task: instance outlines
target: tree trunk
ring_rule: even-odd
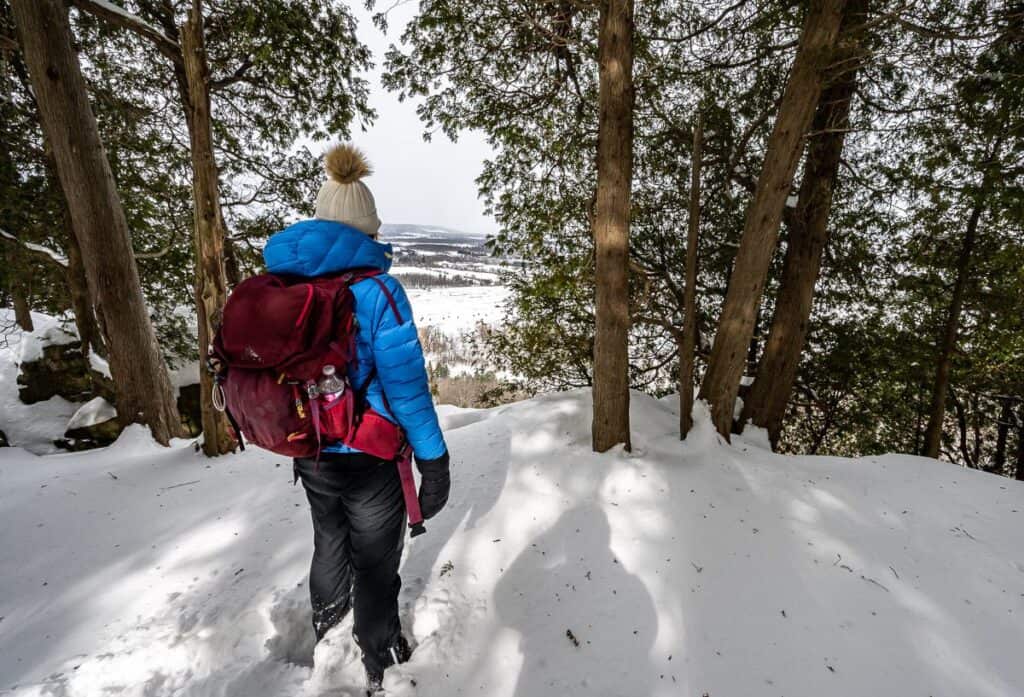
[[[756,369],[758,361],[758,351],[762,329],[762,320],[763,304],[759,302],[754,315],[754,320],[752,334],[747,349],[747,355],[745,372],[753,373]]]
[[[226,279],[228,284],[228,288],[232,289],[238,285],[241,281],[241,270],[238,258],[237,246],[232,240],[229,235],[224,238],[224,252]]]
[[[91,350],[104,357],[108,356],[97,321],[92,292],[89,287],[83,262],[81,249],[76,236],[72,216],[60,182],[52,145],[46,140],[45,147],[45,163],[48,183],[59,206],[64,236],[64,245],[68,261],[64,275],[82,348],[82,352],[86,357]]]
[[[214,154],[210,108],[209,71],[206,55],[202,12],[199,0],[194,0],[186,22],[181,28],[180,37],[184,68],[188,87],[189,128],[193,174],[195,278],[195,294],[198,323],[199,357],[205,357],[215,332],[213,321],[218,318],[226,300],[226,284],[224,264],[224,242],[226,229],[220,209],[218,175]],[[213,456],[231,452],[236,445],[224,414],[214,408],[212,400],[213,380],[208,371],[200,369],[200,384],[203,448],[206,455]]]
[[[968,447],[967,434],[967,416],[966,407],[951,388],[948,393],[953,402],[958,430],[959,440],[959,449],[965,466],[975,469],[976,465],[972,460],[971,452]]]
[[[695,351],[697,327],[696,306],[696,290],[700,213],[700,194],[703,136],[703,127],[700,115],[698,111],[694,128],[694,136],[691,160],[691,178],[688,217],[688,228],[684,296],[684,323],[680,348],[678,384],[680,399],[680,439],[685,438],[693,425],[692,412],[694,394]]]
[[[936,362],[936,372],[929,412],[929,420],[926,430],[923,456],[937,458],[939,454],[947,394],[949,387],[953,353],[955,349],[959,330],[959,322],[968,275],[970,262],[980,220],[984,206],[982,194],[978,196],[974,203],[967,225],[956,268],[956,277],[946,323]]]
[[[1006,462],[1007,444],[1010,428],[1013,422],[1013,398],[1010,396],[1003,396],[1001,409],[997,424],[997,442],[992,465],[988,469],[989,472],[1002,475]]]
[[[63,272],[81,344],[82,354],[87,356],[92,350],[105,358],[107,354],[98,326],[92,295],[89,289],[82,261],[81,250],[75,235],[72,218],[61,185],[52,146],[44,136],[43,151],[46,180],[53,199],[60,208],[61,221],[64,235],[62,240],[68,262]],[[15,55],[11,58],[14,69],[26,90],[31,92],[31,86],[27,68],[19,56]],[[42,123],[37,103],[33,97],[32,104],[37,122]]]
[[[796,55],[770,138],[753,200],[749,206],[742,235],[700,396],[710,401],[715,428],[727,440],[730,436],[735,402],[746,356],[746,350],[753,333],[755,314],[759,305],[771,259],[777,243],[778,229],[785,203],[802,150],[803,140],[809,126],[822,89],[823,72],[832,57],[845,0],[812,0],[803,28]]]
[[[41,124],[54,152],[59,179],[76,226],[87,276],[100,302],[109,336],[110,368],[117,387],[117,412],[122,423],[140,422],[148,424],[155,439],[162,444],[183,433],[167,371],[147,311],[132,250],[128,227],[88,98],[69,25],[66,6],[61,0],[12,0],[12,8],[40,112]]]
[[[971,419],[972,441],[972,459],[976,467],[980,467],[982,454],[983,437],[981,430],[981,417],[982,413],[979,394],[975,392],[970,395],[969,400],[974,418]]]
[[[633,115],[632,56],[633,0],[602,0],[600,13],[599,52],[600,73],[596,211],[593,230],[596,256],[596,283],[592,449],[602,452],[621,442],[630,449],[628,360],[629,302],[628,273],[628,244],[630,213],[630,195],[633,153]]]
[[[11,288],[12,301],[17,325],[25,332],[32,332],[34,327],[31,315],[30,305],[28,300],[25,285],[20,279],[14,279]]]
[[[97,319],[97,313],[93,300],[94,296],[89,287],[83,262],[81,249],[72,226],[69,214],[64,203],[64,216],[66,247],[68,262],[66,281],[69,291],[76,324],[82,344],[83,354],[93,351],[105,358],[109,355]]]
[[[832,64],[835,73],[830,84],[823,90],[814,116],[797,206],[788,228],[789,236],[773,318],[764,352],[758,367],[755,380],[744,402],[741,425],[749,420],[768,431],[772,448],[777,448],[785,412],[795,384],[800,358],[805,345],[814,292],[828,235],[828,221],[856,84],[857,72],[863,60],[862,38],[868,0],[849,0],[845,8]]]
[[[1018,411],[1017,422],[1017,446],[1015,468],[1015,478],[1020,481],[1024,481],[1024,401],[1021,401]]]

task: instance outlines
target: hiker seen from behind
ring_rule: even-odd
[[[398,613],[399,565],[408,523],[414,536],[424,530],[423,521],[437,514],[447,502],[450,487],[449,456],[429,389],[423,354],[408,298],[400,283],[390,275],[392,245],[377,241],[381,223],[371,191],[362,180],[372,172],[362,152],[349,145],[335,145],[325,155],[327,178],[317,194],[315,218],[295,223],[271,236],[263,251],[268,273],[248,279],[237,286],[224,308],[222,323],[209,358],[217,380],[217,400],[246,441],[294,458],[295,479],[302,481],[312,512],[314,550],[309,579],[314,631],[318,640],[353,611],[353,635],[363,654],[368,695],[380,691],[386,667],[407,661],[412,650],[401,629]],[[420,491],[416,492],[411,466],[413,457],[421,475]]]

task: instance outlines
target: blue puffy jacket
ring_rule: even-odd
[[[446,447],[431,396],[421,348],[409,301],[400,283],[386,273],[391,267],[392,246],[378,242],[352,227],[332,221],[313,219],[296,223],[273,235],[262,252],[269,272],[313,277],[352,269],[375,268],[386,272],[378,276],[391,292],[402,320],[397,321],[385,294],[376,282],[365,280],[352,285],[358,329],[356,340],[358,361],[349,369],[350,385],[362,386],[374,365],[377,373],[367,389],[367,398],[373,409],[401,425],[418,460],[431,460],[444,455]],[[342,444],[333,444],[323,449],[329,452],[358,452]]]

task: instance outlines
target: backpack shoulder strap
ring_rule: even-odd
[[[384,294],[395,317],[398,323],[401,324],[403,320],[394,297],[384,281],[377,277],[383,273],[380,269],[373,269],[363,272],[354,273],[347,283],[352,285],[366,279],[371,279],[376,283]]]
[[[393,295],[382,280],[375,276],[371,279],[376,282],[386,297],[393,313],[398,323],[401,324],[403,319],[399,311]]]

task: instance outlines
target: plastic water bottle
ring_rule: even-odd
[[[318,392],[328,402],[337,399],[341,393],[345,391],[345,383],[337,376],[335,365],[328,364],[323,366],[322,371],[323,376],[318,383]]]

